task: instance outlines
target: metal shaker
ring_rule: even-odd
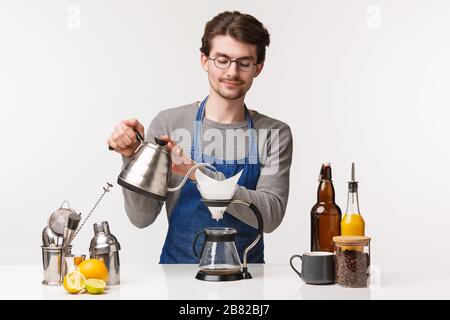
[[[120,284],[120,271],[119,250],[121,249],[120,245],[115,236],[110,233],[109,225],[107,221],[102,221],[104,222],[94,224],[94,236],[91,241],[89,250],[90,254],[90,258],[103,259],[109,273],[109,278],[107,282],[107,286],[112,286]]]

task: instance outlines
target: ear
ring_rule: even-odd
[[[264,62],[256,65],[256,69],[255,73],[254,78],[258,77],[258,76],[261,72],[264,66]]]
[[[203,53],[201,53],[201,58],[200,56],[201,64],[202,66],[205,71],[208,72],[208,66],[209,68],[208,60],[209,60],[207,56]]]

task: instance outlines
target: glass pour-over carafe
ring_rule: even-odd
[[[218,281],[217,277],[221,278],[223,276],[221,280],[235,280],[242,278],[241,267],[241,263],[235,244],[235,236],[238,232],[233,228],[220,227],[218,228],[207,228],[196,235],[193,242],[193,251],[196,257],[200,259],[199,267],[200,271],[197,276],[202,278],[202,280],[208,280],[208,276],[212,276]],[[205,234],[205,239],[200,254],[197,254],[195,246],[198,239],[201,234]],[[234,279],[233,274],[238,277]]]

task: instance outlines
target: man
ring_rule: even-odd
[[[171,186],[178,185],[182,178],[195,163],[208,162],[214,165],[224,178],[228,178],[242,171],[234,197],[254,204],[262,213],[264,224],[264,232],[269,233],[276,229],[283,219],[287,203],[289,190],[289,173],[292,155],[292,138],[289,126],[284,123],[247,108],[244,102],[245,96],[253,81],[263,70],[266,49],[270,41],[269,33],[261,23],[253,16],[236,12],[222,12],[207,23],[202,37],[201,64],[208,75],[209,85],[209,96],[198,102],[160,112],[150,124],[146,139],[151,142],[155,136],[168,141],[166,146],[171,153],[173,162]],[[255,217],[246,206],[230,204],[221,220],[213,220],[208,209],[201,201],[201,196],[195,185],[195,174],[192,173],[188,182],[177,192],[169,193],[166,203],[169,226],[164,246],[160,258],[160,263],[198,263],[192,252],[192,242],[196,233],[207,227],[231,227],[237,229],[236,246],[241,259],[245,248],[255,239],[257,222]],[[143,228],[153,223],[161,210],[163,202],[140,195],[127,189],[123,189],[126,213],[135,226]],[[115,128],[107,143],[123,156],[124,165],[128,163],[139,144],[136,138],[135,131],[144,136],[144,127],[137,119],[122,120]],[[248,255],[248,263],[264,263],[264,241],[260,240]],[[203,172],[213,177],[212,171],[201,168]],[[201,245],[199,240],[197,253]],[[205,146],[206,141],[212,142]]]

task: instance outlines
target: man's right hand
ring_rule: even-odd
[[[120,121],[120,123],[114,127],[114,129],[107,141],[108,145],[116,151],[124,156],[128,157],[132,156],[137,148],[139,147],[140,143],[136,136],[137,131],[141,137],[145,139],[144,128],[142,124],[138,120],[134,118],[135,119],[124,120]]]

